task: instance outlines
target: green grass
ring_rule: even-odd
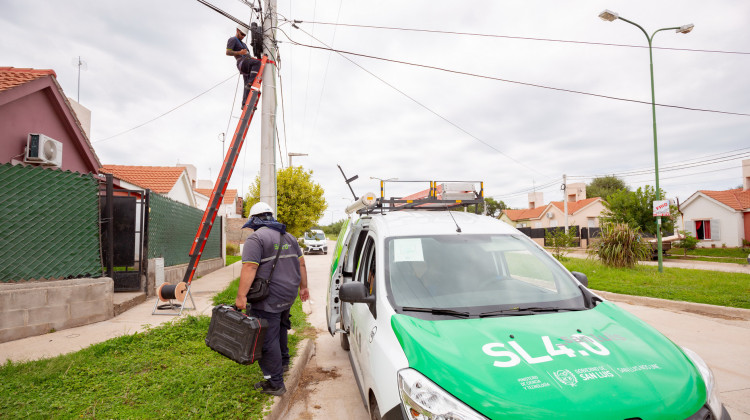
[[[238,261],[241,261],[242,256],[227,255],[226,258],[226,264],[227,266],[232,264]]]
[[[750,309],[750,276],[742,273],[732,273],[702,270],[694,270],[664,267],[664,272],[660,274],[655,266],[639,265],[631,269],[619,269],[606,267],[598,261],[571,258],[563,263],[569,270],[583,272],[588,276],[589,285],[592,289],[630,295],[651,297],[671,300],[684,301]]]
[[[748,265],[747,258],[740,258],[722,257],[718,258],[714,257],[710,257],[692,256],[684,257],[680,254],[678,255],[672,254],[668,254],[665,259],[672,260],[695,261],[702,261],[720,263],[730,263],[737,264]]]
[[[7,362],[0,366],[0,418],[203,418],[260,419],[264,408],[270,405],[273,397],[256,392],[251,385],[262,379],[262,374],[257,364],[246,366],[240,365],[210,350],[204,341],[210,320],[207,316],[188,316],[141,333],[119,337],[89,347],[77,352],[44,360],[22,363]],[[292,327],[299,332],[289,336],[290,350],[293,356],[308,327],[298,299],[293,308]],[[229,288],[235,287],[227,293],[236,295],[237,279]]]

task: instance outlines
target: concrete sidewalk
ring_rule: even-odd
[[[14,341],[0,343],[0,364],[7,360],[22,361],[42,359],[77,351],[93,344],[105,341],[109,339],[142,331],[147,327],[159,325],[178,318],[170,315],[151,315],[157,298],[153,297],[115,317],[105,321]],[[191,288],[191,293],[196,305],[196,310],[184,310],[182,315],[210,315],[213,305],[211,299],[215,294],[226,288],[229,283],[240,275],[241,263],[238,262],[215,271],[193,281]],[[156,313],[175,312],[171,310],[163,310]],[[193,303],[188,299],[186,303],[189,308]]]

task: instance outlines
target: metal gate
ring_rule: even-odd
[[[105,265],[106,276],[113,278],[115,292],[146,291],[147,257],[148,206],[149,190],[132,190],[122,189],[114,190],[112,174],[107,174],[104,189],[100,191],[100,200],[102,259]]]

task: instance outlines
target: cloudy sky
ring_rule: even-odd
[[[313,177],[325,190],[329,208],[321,222],[326,224],[344,217],[343,209],[352,198],[336,165],[340,164],[349,176],[360,175],[352,185],[358,195],[378,190],[380,184],[369,177],[405,180],[484,180],[487,194],[517,208],[526,208],[528,191],[543,191],[545,201],[560,200],[563,173],[573,182],[589,182],[595,175],[618,174],[633,188],[655,183],[647,39],[639,29],[623,21],[605,22],[596,17],[605,7],[641,25],[650,33],[659,28],[695,24],[694,31],[686,35],[664,30],[655,36],[654,62],[656,98],[657,112],[661,188],[683,201],[698,189],[729,189],[741,184],[741,159],[750,159],[750,36],[745,20],[750,14],[750,2],[739,0],[700,1],[696,0],[518,1],[441,1],[279,0],[280,82],[284,97],[277,110],[280,138],[279,166],[288,164],[287,152],[308,153],[292,162],[314,171]],[[200,179],[215,179],[223,161],[222,133],[233,134],[239,114],[238,78],[233,59],[224,55],[226,40],[234,34],[234,22],[194,0],[65,1],[0,0],[0,66],[54,69],[68,97],[78,98],[78,56],[87,64],[80,74],[80,103],[92,111],[92,143],[103,164],[148,165],[195,164]],[[245,190],[258,173],[260,122],[257,113],[229,187]],[[247,22],[251,9],[241,0],[211,0],[214,5]],[[309,48],[323,45],[396,62]],[[408,193],[405,185],[385,192]],[[297,30],[288,19],[302,20]],[[418,191],[424,183],[407,187]],[[365,28],[352,25],[400,28]]]

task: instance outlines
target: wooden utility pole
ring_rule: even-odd
[[[261,105],[261,146],[260,179],[260,200],[268,204],[274,211],[274,215],[277,216],[276,166],[276,132],[275,128],[276,122],[276,91],[275,87],[276,77],[276,69],[278,64],[278,53],[276,47],[277,7],[276,0],[264,0],[263,39],[263,52],[277,65],[267,65],[263,75]]]

